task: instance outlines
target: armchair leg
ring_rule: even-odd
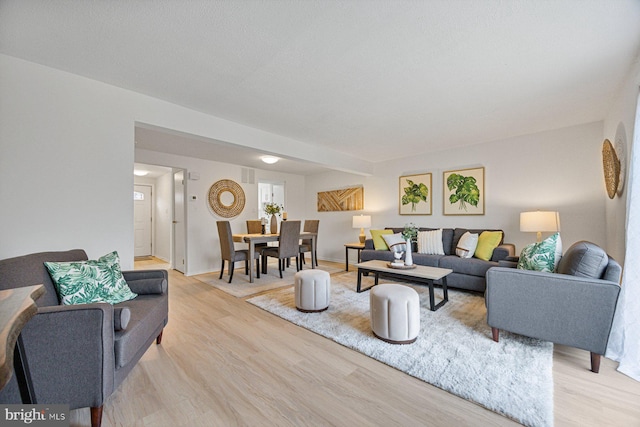
[[[256,278],[260,279],[260,272],[261,268],[260,263],[260,258],[256,258],[258,259],[255,259],[256,265]]]
[[[248,275],[249,273],[249,267],[248,269],[249,262],[247,258],[245,261],[245,275]]]
[[[103,409],[103,405],[98,407],[92,407],[90,408],[91,418],[91,426],[94,427],[100,427],[101,425]]]
[[[591,371],[595,373],[599,373],[600,363],[601,359],[601,355],[591,352]]]
[[[500,330],[497,328],[492,327],[491,329],[492,331],[492,337],[495,342],[499,342],[499,334]]]
[[[161,344],[163,334],[163,330],[161,330],[159,334],[156,338],[156,344],[159,345]]]

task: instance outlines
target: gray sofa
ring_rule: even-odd
[[[515,255],[515,245],[501,242],[500,246],[496,248],[490,261],[486,261],[475,258],[460,258],[455,253],[455,249],[461,237],[465,232],[478,233],[485,231],[503,231],[501,230],[467,229],[460,228],[443,228],[443,246],[445,255],[429,255],[416,253],[417,248],[414,241],[412,256],[414,264],[452,269],[453,273],[447,276],[447,286],[450,287],[480,292],[484,292],[486,287],[485,275],[490,268],[499,266],[501,262],[509,259]],[[375,250],[372,239],[366,239],[364,248],[361,252],[361,258],[362,262],[373,260],[393,261],[393,253],[388,250]],[[393,230],[394,233],[402,232],[404,228],[386,228]],[[437,230],[434,228],[419,228],[420,231]]]
[[[505,267],[491,268],[487,273],[487,287],[485,298],[487,309],[487,323],[492,328],[493,340],[498,341],[499,331],[503,330],[555,343],[591,351],[591,371],[598,373],[601,355],[605,353],[620,290],[621,266],[601,248],[590,242],[582,241],[574,244],[567,250],[557,266],[557,273],[522,270]]]
[[[43,263],[47,261],[62,262],[88,260],[84,250],[36,253],[0,261],[0,290],[43,284],[47,292],[37,300],[38,312],[22,330],[22,337],[37,404],[68,404],[70,409],[91,407],[92,427],[100,426],[103,403],[120,384],[153,342],[160,344],[163,330],[168,320],[168,273],[163,270],[131,271],[122,273],[131,290],[138,295],[135,299],[114,305],[103,303],[75,305],[60,305],[54,285],[46,268]],[[22,403],[15,374],[0,394],[0,403]]]

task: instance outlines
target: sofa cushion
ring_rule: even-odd
[[[134,300],[123,303],[131,312],[129,323],[126,329],[114,333],[114,343],[115,361],[116,369],[123,367],[135,359],[137,354],[144,346],[148,341],[152,341],[155,337],[158,327],[165,324],[168,311],[168,300],[167,295],[141,295]]]
[[[456,248],[456,255],[462,258],[470,258],[474,255],[478,242],[478,234],[474,233],[468,232],[464,233],[460,239]]]
[[[412,254],[413,263],[421,266],[438,267],[439,265],[439,260],[446,256],[442,255],[424,254],[414,253],[416,254]]]
[[[442,238],[443,232],[442,228],[430,231],[419,231],[417,238],[417,253],[437,255],[444,255],[443,240]]]
[[[406,241],[403,236],[399,232],[394,234],[383,234],[382,237],[389,249],[393,252],[404,252],[407,250]]]
[[[138,295],[131,291],[121,273],[118,255],[115,251],[96,260],[72,262],[48,262],[44,263],[49,272],[54,283],[62,304],[66,305],[104,302],[114,304],[133,299]]]
[[[487,261],[491,259],[494,250],[501,242],[503,238],[503,231],[483,231],[478,238],[478,242],[474,256],[479,259]]]
[[[382,236],[385,235],[394,234],[392,230],[384,229],[386,230],[369,230],[372,237],[375,250],[387,250],[389,249],[385,241]]]
[[[498,266],[498,262],[487,261],[476,258],[461,258],[455,255],[448,256],[445,256],[440,259],[438,267],[451,269],[456,273],[474,276],[484,277],[488,269],[492,267]]]
[[[548,272],[554,272],[559,262],[562,255],[562,243],[559,233],[556,233],[551,236],[538,243],[534,243],[526,246],[521,253],[518,261],[517,268],[521,269]]]
[[[580,241],[575,243],[569,248],[561,259],[557,267],[557,273],[590,278],[601,279],[609,261],[608,256],[604,250],[598,246],[590,242],[584,241]]]

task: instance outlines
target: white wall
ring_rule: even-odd
[[[244,126],[123,89],[4,55],[0,57],[0,259],[38,251],[84,248],[92,258],[117,249],[121,256],[124,269],[133,267],[133,201],[134,123],[139,122],[242,145],[257,146],[275,153],[285,149],[308,160],[323,161],[334,156],[283,137]],[[357,239],[358,230],[351,229],[351,213],[317,213],[316,192],[364,183],[366,212],[373,214],[374,228],[411,222],[429,226],[499,227],[505,229],[507,240],[521,247],[536,238],[518,231],[518,212],[530,209],[557,209],[561,212],[562,234],[565,246],[581,238],[606,245],[605,194],[601,162],[602,137],[616,121],[613,112],[605,131],[601,122],[483,144],[463,149],[412,157],[380,164],[370,178],[340,173],[328,173],[306,179],[294,175],[286,181],[297,183],[288,195],[287,204],[305,202],[300,208],[287,206],[291,218],[321,218],[319,245],[320,257],[342,261],[344,256],[343,244]],[[470,166],[486,166],[486,215],[479,217],[442,217],[442,171]],[[398,216],[397,212],[398,176],[418,172],[433,172],[434,215],[425,217]],[[209,212],[201,205],[193,214],[203,222],[194,222],[188,249],[217,247],[209,235],[211,225],[204,218]],[[238,168],[219,164],[219,175],[203,177],[195,187],[189,187],[187,195],[196,190],[204,197],[204,189],[218,176],[239,178]],[[193,274],[215,266],[215,255],[196,253],[190,266]],[[369,169],[362,162],[342,156],[339,167]],[[625,96],[618,109],[627,117],[632,107]],[[620,215],[616,214],[611,220],[618,231]]]
[[[354,214],[364,213],[372,215],[372,228],[391,226],[400,227],[409,222],[428,227],[499,228],[505,230],[506,241],[516,244],[518,252],[527,244],[535,241],[535,234],[519,232],[519,212],[531,210],[556,210],[560,212],[563,244],[565,248],[576,241],[585,239],[604,246],[606,242],[605,223],[605,190],[601,163],[602,121],[583,125],[477,145],[470,147],[411,157],[380,163],[373,177],[363,177],[341,173],[328,173],[307,178],[307,193],[306,206],[310,217],[314,211],[320,220],[319,258],[344,261],[344,243],[357,241],[358,230],[351,229],[351,219]],[[443,204],[442,175],[445,170],[485,166],[485,216],[446,216],[442,214]],[[398,179],[404,174],[433,173],[433,214],[429,216],[398,215]],[[316,212],[316,192],[364,184],[365,209],[361,212]]]
[[[219,240],[215,221],[227,219],[217,216],[210,208],[208,202],[208,193],[212,184],[221,179],[230,179],[240,184],[245,194],[245,207],[242,213],[237,217],[230,219],[233,232],[241,233],[246,231],[246,219],[258,219],[258,180],[265,180],[286,182],[285,206],[289,219],[305,219],[304,197],[305,193],[305,176],[278,173],[259,169],[255,169],[255,184],[241,183],[241,166],[145,150],[135,149],[135,162],[145,163],[184,169],[188,172],[195,172],[201,177],[197,180],[187,180],[185,185],[187,213],[187,256],[186,275],[193,275],[219,270],[221,264]],[[193,195],[198,200],[191,200]]]
[[[163,101],[82,77],[0,54],[0,201],[0,259],[39,251],[84,248],[92,259],[115,249],[120,253],[123,268],[133,268],[133,204],[131,193],[133,186],[134,136],[135,123],[139,122],[241,145],[256,146],[275,154],[283,152],[321,163],[335,156],[330,150],[321,150],[300,142],[204,114]],[[336,156],[346,169],[369,167],[360,160]],[[196,265],[210,265],[208,260]]]
[[[604,121],[604,138],[608,139],[615,145],[615,139],[618,126],[622,125],[625,130],[627,143],[624,157],[626,170],[623,194],[612,199],[606,198],[606,213],[607,249],[610,255],[620,262],[624,262],[626,242],[625,233],[627,205],[627,191],[629,183],[626,179],[628,175],[632,144],[634,137],[635,118],[638,99],[640,80],[640,57],[634,65],[614,101],[607,117]]]

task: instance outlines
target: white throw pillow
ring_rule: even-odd
[[[442,228],[437,230],[427,231],[419,231],[417,239],[418,247],[418,253],[424,254],[441,255],[445,255],[444,251],[442,239]]]
[[[406,242],[401,233],[397,233],[395,234],[381,235],[389,248],[393,252],[406,252]]]
[[[462,258],[471,258],[474,254],[478,243],[478,239],[479,235],[474,233],[465,232],[461,237],[456,247],[456,255]]]

